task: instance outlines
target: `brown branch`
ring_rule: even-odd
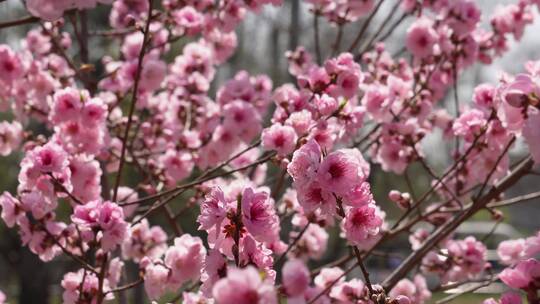
[[[370,276],[364,264],[363,259],[359,250],[357,246],[353,246],[353,250],[355,254],[357,261],[357,263],[360,268],[365,280],[369,293],[369,297],[371,298],[371,297],[374,293],[374,291],[370,280]]]
[[[282,254],[280,256],[276,261],[274,264],[274,265],[279,264],[294,247],[297,243],[300,240],[307,230],[310,224],[310,222],[309,221],[299,233],[288,246],[285,252]]]
[[[503,207],[514,204],[519,203],[538,198],[540,198],[540,191],[532,193],[516,197],[506,200],[494,203],[487,205],[491,208],[494,208]]]
[[[436,304],[443,304],[451,302],[451,301],[460,296],[469,293],[473,292],[481,288],[488,286],[499,279],[497,278],[499,277],[495,276],[488,279],[483,281],[484,282],[469,287],[464,290],[457,293],[449,296],[437,301]]]
[[[408,272],[415,267],[422,258],[438,244],[450,234],[465,221],[482,209],[486,207],[491,201],[499,196],[503,192],[513,185],[528,173],[534,162],[529,156],[512,172],[498,183],[492,187],[490,191],[473,203],[470,209],[460,211],[453,219],[448,221],[434,232],[430,236],[419,249],[410,254],[407,258],[382,284],[385,290],[390,291],[398,281],[405,277]]]
[[[336,38],[333,44],[332,49],[331,55],[334,56],[337,54],[340,48],[343,35],[344,28],[344,24],[343,23],[339,23],[338,26]]]
[[[97,303],[99,304],[103,303],[106,294],[103,290],[105,278],[107,272],[108,264],[108,258],[109,254],[105,253],[103,257],[103,262],[102,260],[101,269],[98,278],[98,286]]]
[[[389,22],[390,22],[395,14],[395,13],[399,11],[399,5],[401,5],[401,1],[396,1],[390,12],[379,27],[372,37],[371,37],[363,48],[361,48],[360,55],[360,56],[370,49],[373,43],[381,33]]]
[[[351,53],[353,53],[357,47],[362,38],[371,22],[371,21],[374,17],[382,5],[385,0],[380,0],[377,5],[368,17],[364,22],[362,26],[362,27],[351,45],[348,50]]]
[[[186,184],[182,187],[180,189],[176,188],[166,192],[172,193],[169,197],[160,202],[160,200],[150,208],[136,221],[132,223],[132,226],[140,222],[151,213],[162,206],[165,205],[183,193],[188,189],[192,187],[203,183],[216,178],[226,176],[258,165],[264,163],[273,157],[276,153],[270,153],[270,154],[251,164],[235,169],[218,174],[214,176],[210,176],[205,178],[200,178],[190,183]]]
[[[334,286],[336,284],[343,278],[346,276],[356,268],[357,264],[354,264],[347,269],[340,275],[334,280],[324,289],[314,297],[310,299],[308,303],[306,304],[311,304],[315,303],[318,299],[329,292]]]
[[[80,205],[84,205],[84,203],[78,198],[69,191],[66,188],[63,184],[50,173],[48,175],[52,180],[55,185],[60,188],[60,190],[70,197],[76,204]]]
[[[485,180],[477,194],[473,200],[475,200],[482,195],[485,188],[489,182],[489,181],[495,172],[499,164],[502,160],[513,144],[515,142],[516,138],[517,137],[513,136],[506,146],[503,151],[498,157],[493,167],[487,175]]]
[[[115,182],[114,190],[112,200],[116,201],[121,179],[123,169],[125,162],[127,143],[128,138],[131,125],[132,124],[135,107],[138,98],[138,94],[143,62],[147,47],[150,41],[150,27],[152,16],[152,12],[153,0],[148,0],[149,2],[148,16],[144,33],[143,41],[140,52],[138,58],[138,62],[130,107],[128,116],[128,120],[122,140],[122,146],[119,166],[118,171]]]
[[[130,289],[143,283],[145,281],[141,278],[138,279],[138,280],[127,284],[110,290],[105,293],[106,294],[110,293],[114,293]]]
[[[32,16],[28,16],[20,19],[0,23],[0,29],[12,27],[22,25],[39,22],[40,19],[36,17]]]
[[[79,11],[80,23],[80,52],[81,60],[84,64],[89,62],[89,58],[88,37],[89,36],[88,29],[88,18],[87,13],[84,9],[83,11]]]
[[[365,285],[367,286],[369,293],[369,299],[374,294],[374,290],[370,280],[370,276],[364,264],[363,259],[359,250],[357,246],[356,245],[352,245],[349,247],[351,247],[357,260],[357,264],[360,268],[365,280]],[[334,196],[336,200],[338,208],[338,214],[343,218],[345,218],[346,214],[342,204],[342,199],[334,194]]]
[[[320,18],[319,12],[314,12],[313,24],[314,30],[314,31],[315,51],[317,63],[318,64],[320,65],[322,63],[322,59],[320,43],[319,23],[319,16]]]
[[[45,27],[42,23],[42,28],[47,34],[51,39],[52,44],[59,55],[66,61],[68,65],[75,73],[75,77],[85,85],[85,87],[90,88],[94,87],[96,85],[92,80],[87,79],[86,75],[82,74],[80,69],[79,69],[74,62],[68,55],[65,51],[60,42],[53,31],[51,31]]]
[[[189,188],[200,184],[199,178],[200,180],[218,171],[223,168],[242,155],[248,151],[260,145],[261,141],[259,140],[253,144],[249,146],[243,150],[234,155],[226,161],[222,163],[218,166],[212,169],[206,171],[194,181],[181,185],[177,186],[174,188],[166,190],[156,194],[147,196],[143,198],[131,202],[123,203],[118,204],[124,206],[138,204],[151,200],[156,199],[163,197],[180,190]],[[225,175],[218,175],[213,178],[221,177]],[[231,173],[237,172],[237,170],[230,172]],[[207,181],[208,179],[204,180]]]

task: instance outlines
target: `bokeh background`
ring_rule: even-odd
[[[220,67],[213,85],[213,92],[226,80],[242,69],[252,74],[266,73],[271,77],[276,87],[293,80],[288,73],[284,52],[301,44],[309,50],[314,50],[312,18],[305,3],[299,0],[285,0],[281,8],[266,7],[259,15],[249,15],[244,23],[237,30],[239,44],[236,53],[228,63]],[[53,262],[45,264],[21,245],[16,231],[8,229],[2,222],[0,226],[0,289],[8,295],[9,303],[60,303],[62,290],[59,283],[64,273],[78,268],[68,258],[57,257]],[[495,83],[503,70],[509,73],[517,73],[523,70],[523,64],[528,60],[540,59],[540,19],[527,28],[522,40],[511,44],[511,50],[489,66],[478,64],[468,69],[459,81],[459,99],[462,106],[470,102],[472,91],[475,85],[485,82]],[[530,235],[539,229],[540,201],[536,200],[506,208],[504,221],[488,241],[489,249],[494,249],[496,241]],[[386,199],[388,191],[394,189],[408,191],[404,177],[382,172],[376,165],[372,170],[373,190],[377,201],[387,213],[389,219],[395,218],[399,211]],[[409,251],[408,241],[404,238],[384,248],[384,252],[392,254],[393,258],[371,258],[368,266],[373,272],[375,281],[383,278]],[[443,142],[439,133],[424,139],[426,153],[429,163],[440,172],[450,163],[450,144]],[[0,191],[15,192],[21,154],[0,158]],[[91,61],[100,69],[100,59],[106,54],[117,56],[119,52],[119,41],[94,37],[90,39]],[[21,0],[0,0],[0,22],[17,19],[27,16]],[[330,231],[331,237],[327,254],[312,266],[316,267],[347,254],[343,241],[338,238],[338,229]],[[458,234],[462,235],[487,233],[494,227],[489,214],[479,214],[473,223],[463,225]],[[13,48],[18,48],[21,40],[27,30],[40,24],[34,24],[0,30],[0,43],[7,43]],[[407,172],[415,192],[420,194],[428,189],[430,180],[421,167],[413,165]],[[91,33],[107,29],[109,7],[101,6],[89,13]],[[540,190],[540,177],[530,176],[522,181],[506,195],[511,197]],[[321,28],[322,56],[328,55],[338,29],[322,21]],[[405,30],[410,22],[406,21],[387,41],[387,49],[393,53],[402,50]],[[195,220],[199,210],[195,207],[187,210],[179,223],[185,231],[201,235],[196,229]],[[375,32],[384,18],[390,14],[397,0],[386,1],[367,30]],[[511,2],[496,0],[477,0],[483,11],[483,26],[487,25],[489,16],[497,5]],[[346,26],[342,42],[342,49],[347,48],[363,23],[361,21]],[[143,288],[138,288],[120,301],[126,303],[144,303]],[[458,298],[454,303],[477,303],[487,295],[482,294]],[[180,52],[185,41],[176,41],[168,59],[172,61]],[[523,144],[519,142],[511,154],[512,159],[516,160],[523,156]],[[133,265],[128,265],[128,282],[137,276],[137,268]],[[452,98],[448,98],[439,104],[448,107],[451,114],[455,111]],[[126,174],[127,184],[136,185],[138,181],[136,174]],[[164,220],[158,215],[149,219],[156,224],[163,223],[164,228],[169,229]],[[186,197],[180,197],[172,206],[179,209]],[[498,287],[483,289],[483,293],[499,292]],[[0,113],[0,119],[11,119],[10,113]],[[78,51],[75,45],[70,52],[77,59]],[[40,125],[32,126],[36,132],[42,131]],[[400,17],[399,12],[394,15],[394,20]],[[489,258],[493,258],[492,250]],[[283,233],[287,233],[287,226]]]

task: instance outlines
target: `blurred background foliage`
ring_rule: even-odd
[[[312,18],[306,5],[299,0],[285,0],[281,8],[266,8],[258,15],[249,15],[246,21],[237,29],[238,49],[229,62],[219,67],[216,79],[212,85],[212,92],[238,71],[245,70],[252,74],[266,73],[272,78],[275,87],[293,80],[288,73],[284,52],[301,44],[313,51]],[[75,270],[77,266],[65,257],[59,257],[46,265],[21,245],[17,232],[0,223],[0,289],[8,295],[9,303],[60,303],[62,290],[59,284],[64,273]],[[527,60],[540,59],[540,43],[537,33],[540,28],[538,19],[532,26],[528,27],[521,43],[512,45],[512,50],[489,66],[476,65],[465,73],[459,83],[459,98],[462,105],[469,102],[474,86],[483,82],[496,82],[499,72],[503,70],[510,73],[520,72]],[[530,234],[538,229],[539,200],[503,209],[506,225],[501,225],[488,244],[492,250],[497,241],[510,237],[518,237]],[[388,219],[395,218],[399,211],[387,198],[388,191],[395,189],[408,192],[406,177],[382,172],[378,166],[372,166],[372,187],[376,200],[388,214]],[[409,251],[408,241],[404,238],[386,246],[382,251],[392,254],[392,259],[373,257],[369,262],[369,268],[374,270],[375,281],[383,278]],[[440,172],[450,163],[451,144],[442,141],[440,134],[434,134],[424,140],[426,154],[430,164]],[[90,38],[90,58],[97,68],[97,74],[104,73],[100,60],[106,55],[118,59],[120,42],[119,38],[104,38],[96,35]],[[204,233],[198,231],[195,221],[198,214],[198,206],[189,203],[190,193],[186,193],[170,204],[175,211],[184,210],[179,223],[184,232],[204,237]],[[21,153],[0,158],[0,190],[15,193]],[[314,267],[327,263],[347,254],[343,241],[339,237],[338,228],[329,230],[330,236],[327,254],[319,261],[312,263]],[[416,194],[424,193],[430,186],[430,178],[419,165],[413,165],[406,171],[409,181]],[[0,1],[0,22],[18,19],[27,16],[21,0]],[[32,24],[0,30],[0,42],[17,49],[27,30],[40,24]],[[101,6],[89,12],[89,27],[91,32],[99,32],[108,29],[108,6]],[[540,179],[535,175],[523,180],[506,195],[509,197],[538,191]],[[338,29],[327,23],[323,23],[321,29],[322,53],[328,55]],[[388,39],[387,49],[394,53],[402,48],[407,22]],[[381,10],[373,20],[369,31],[376,31],[377,27],[390,12],[396,1],[386,1]],[[348,46],[364,21],[360,21],[346,26],[342,44],[342,49]],[[484,12],[483,22],[487,24],[489,15],[498,3],[511,2],[499,0],[477,0]],[[124,303],[144,303],[143,288],[137,288],[133,293],[122,295],[119,300]],[[189,40],[179,40],[173,44],[167,60],[172,62]],[[455,303],[478,303],[487,295],[479,296],[472,295],[459,298]],[[125,175],[125,184],[135,186],[141,180],[134,171]],[[170,228],[164,218],[158,213],[150,217],[151,223],[162,225],[166,230]],[[138,271],[134,265],[128,265],[127,282],[135,281]],[[479,223],[490,224],[491,216],[486,212],[478,215],[475,220]],[[518,142],[518,147],[512,151],[512,158],[517,161],[523,153],[523,145]],[[441,106],[447,105],[450,113],[454,113],[453,100],[441,101]],[[60,217],[69,215],[67,204],[60,204]],[[462,233],[480,232],[479,226],[470,225]],[[44,134],[44,127],[33,123],[31,129],[37,133]],[[75,42],[69,53],[78,61],[78,48]],[[0,120],[11,120],[10,113],[0,113]],[[286,237],[290,228],[286,223],[282,233]],[[66,17],[66,29],[71,32],[71,25]],[[276,168],[269,168],[269,173],[276,172]],[[444,295],[435,295],[439,299]]]

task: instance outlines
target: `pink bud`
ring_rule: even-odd
[[[409,298],[405,296],[404,296],[401,295],[396,297],[395,302],[398,304],[411,304],[411,302]]]

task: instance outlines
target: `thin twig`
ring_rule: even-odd
[[[463,295],[469,293],[473,292],[481,288],[488,286],[499,279],[496,276],[491,278],[490,278],[483,283],[475,285],[472,286],[458,293],[454,294],[451,295],[440,300],[435,303],[438,304],[443,304],[448,303],[452,301],[458,297]]]
[[[32,16],[28,16],[20,19],[0,23],[0,29],[12,27],[22,25],[39,22],[40,19],[36,17]]]
[[[275,265],[280,263],[286,256],[295,246],[299,240],[300,240],[307,230],[310,224],[309,221],[294,239],[288,246],[285,252],[278,258],[274,264]]]
[[[143,283],[145,281],[141,278],[138,279],[138,280],[127,284],[110,290],[105,293],[106,294],[110,293],[114,293],[130,289]]]
[[[319,17],[320,17],[318,12],[315,12],[314,15],[313,21],[314,31],[315,49],[317,64],[321,65],[322,61],[321,48],[320,43],[320,39],[319,34],[320,36],[319,29]]]
[[[374,42],[384,29],[386,26],[391,20],[397,11],[399,11],[398,7],[402,4],[401,3],[400,1],[396,1],[390,12],[374,34],[368,41],[365,46],[361,48],[360,55],[363,54],[371,48]]]
[[[122,140],[122,146],[119,166],[118,171],[116,178],[112,200],[116,201],[119,188],[126,155],[127,142],[131,125],[133,120],[133,116],[138,96],[139,87],[142,70],[143,62],[147,47],[150,41],[150,27],[152,16],[152,8],[153,0],[149,0],[149,7],[148,16],[145,29],[144,34],[142,45],[139,55],[132,96],[131,103],[128,116],[128,120]]]
[[[162,206],[168,203],[183,193],[188,189],[192,187],[203,183],[216,178],[226,176],[236,172],[242,171],[249,168],[254,167],[267,161],[273,157],[276,153],[270,153],[270,154],[251,164],[235,169],[213,176],[208,177],[196,180],[193,182],[186,184],[185,187],[179,190],[175,188],[172,194],[167,198],[160,202],[160,200],[149,209],[136,221],[132,223],[132,226],[138,223],[148,216],[151,213]]]
[[[460,224],[468,219],[479,211],[486,207],[486,205],[526,175],[534,163],[531,157],[527,157],[516,169],[495,185],[491,189],[486,195],[474,202],[470,209],[460,211],[454,218],[449,220],[428,237],[421,247],[409,255],[405,261],[385,279],[382,285],[388,291],[392,289],[398,281],[402,279],[425,255],[457,228]]]
[[[206,171],[194,181],[184,184],[177,186],[174,188],[166,190],[156,194],[150,195],[140,199],[133,201],[119,204],[120,206],[124,206],[138,204],[155,199],[158,199],[162,197],[183,189],[187,189],[200,184],[200,179],[201,180],[223,168],[242,155],[248,151],[260,145],[261,141],[259,140],[253,144],[249,146],[243,150],[234,155],[226,161],[222,163],[216,167]],[[218,175],[213,178],[215,178],[224,176],[229,174],[223,175]],[[239,170],[234,170],[229,172],[231,174]],[[206,182],[210,179],[205,179]]]
[[[361,29],[360,30],[350,47],[349,46],[348,52],[353,53],[356,49],[371,22],[371,21],[377,13],[380,8],[385,0],[380,0],[377,5],[368,17],[364,22]]]

